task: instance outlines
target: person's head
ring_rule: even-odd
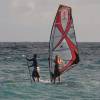
[[[37,58],[37,54],[32,55],[35,57],[33,58]]]

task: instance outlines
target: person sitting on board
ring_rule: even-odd
[[[54,64],[55,62],[54,75],[54,79],[53,77],[54,81],[54,83],[55,83],[57,76],[60,84],[60,75],[59,68],[60,64],[64,63],[63,62],[61,58],[57,55],[55,57]]]
[[[29,61],[33,61],[32,65],[28,67],[34,67],[32,74],[33,81],[35,82],[35,78],[37,78],[38,83],[39,81],[40,76],[39,73],[39,69],[37,61],[37,54],[34,54],[32,59],[25,58]]]

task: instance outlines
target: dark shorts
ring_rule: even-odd
[[[33,70],[32,77],[38,77],[39,78],[40,77],[38,71],[37,70]]]
[[[58,65],[55,65],[54,74],[55,79],[56,77],[60,76],[59,67]]]

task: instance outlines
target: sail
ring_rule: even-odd
[[[75,32],[73,22],[71,10],[71,7],[66,6],[62,5],[60,5],[57,12],[52,28],[50,37],[49,46],[49,68],[50,74],[54,74],[54,65],[55,67],[54,59],[56,55],[59,55],[63,61],[65,63],[61,65],[60,66],[59,70],[61,75],[63,73],[66,71],[67,71],[73,67],[73,65],[77,64],[79,61],[78,50],[76,40]]]

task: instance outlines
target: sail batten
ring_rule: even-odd
[[[59,70],[61,74],[68,70],[72,68],[75,63],[76,65],[79,61],[78,50],[77,46],[75,33],[73,21],[71,11],[71,7],[66,6],[62,5],[60,5],[57,11],[57,12],[52,28],[50,37],[49,46],[49,56],[50,60],[49,61],[49,65],[50,73],[54,74],[54,59],[56,55],[59,55],[64,62],[64,64],[62,65],[60,65],[60,69]]]

